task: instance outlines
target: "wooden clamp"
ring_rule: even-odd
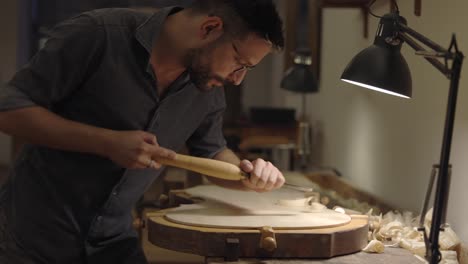
[[[240,250],[239,239],[237,238],[227,238],[226,240],[225,255],[225,260],[228,261],[237,261],[239,260]]]
[[[266,226],[260,229],[261,234],[260,243],[260,248],[265,250],[269,252],[273,252],[277,247],[277,244],[274,231],[272,227]]]

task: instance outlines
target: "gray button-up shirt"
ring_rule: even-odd
[[[167,16],[180,9],[166,7],[152,16],[127,9],[105,9],[88,12],[62,23],[55,28],[44,48],[0,90],[0,111],[40,105],[65,118],[99,127],[117,130],[145,130],[155,134],[160,145],[177,151],[187,145],[194,156],[211,157],[226,147],[222,132],[222,115],[225,108],[224,92],[221,88],[204,93],[194,86],[188,73],[182,74],[169,88],[167,95],[163,98],[159,98],[156,91],[156,78],[149,63],[150,52]],[[136,235],[131,226],[131,209],[145,190],[160,174],[161,170],[147,169],[124,169],[105,158],[90,154],[76,153],[27,144],[16,161],[9,181],[4,188],[7,198],[4,206],[12,232],[20,245],[37,258],[46,263],[73,263],[94,254],[112,243]]]

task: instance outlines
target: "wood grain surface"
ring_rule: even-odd
[[[165,216],[168,220],[178,223],[197,226],[214,227],[241,228],[260,228],[264,226],[269,226],[275,229],[293,229],[316,228],[330,227],[337,226],[349,223],[352,218],[348,215],[339,213],[317,205],[307,203],[307,198],[304,198],[305,193],[284,188],[266,193],[261,193],[231,190],[212,185],[204,185],[184,190],[193,197],[198,197],[204,199],[203,203],[187,205],[183,205],[168,212]],[[296,206],[286,206],[283,204],[293,204]]]

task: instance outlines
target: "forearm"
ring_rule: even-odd
[[[209,180],[213,183],[222,187],[233,189],[243,190],[247,190],[247,188],[243,185],[241,181],[236,181],[224,180],[213,177],[208,177]],[[217,154],[213,159],[222,161],[230,163],[239,166],[240,162],[240,160],[235,153],[230,150],[230,149],[227,148]]]
[[[225,148],[225,149],[221,151],[216,155],[213,158],[213,159],[222,161],[226,162],[239,166],[240,162],[240,160],[238,156],[231,150],[227,148]]]
[[[46,109],[41,107],[28,107],[22,109],[0,112],[0,131],[25,140],[30,143],[37,144],[59,149],[80,152],[91,153],[100,155],[104,155],[104,150],[106,146],[105,142],[108,134],[113,132],[110,130],[91,126],[62,118]]]

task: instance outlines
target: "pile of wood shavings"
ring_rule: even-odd
[[[420,217],[414,217],[412,212],[407,212],[402,213],[396,212],[389,212],[384,215],[373,215],[371,209],[367,214],[369,217],[369,243],[363,251],[371,253],[382,253],[386,247],[400,247],[409,250],[419,258],[423,262],[427,262],[424,258],[426,250],[424,240],[423,233],[418,231],[417,227]],[[439,241],[442,257],[441,264],[468,264],[468,251],[450,226],[446,226],[443,232],[440,232]],[[426,213],[424,226],[428,235],[430,230],[432,214],[432,209]]]

